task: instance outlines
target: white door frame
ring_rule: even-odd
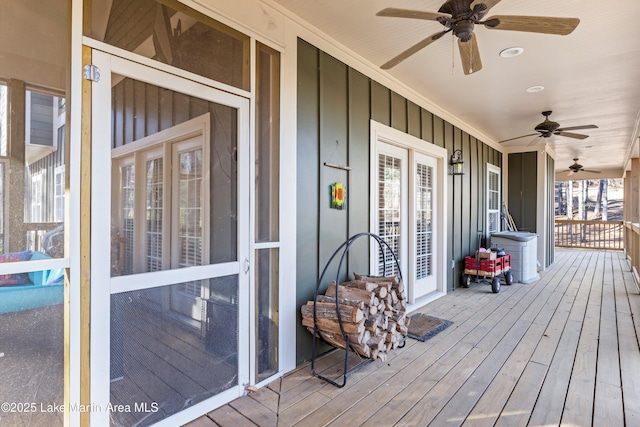
[[[447,214],[446,210],[447,202],[447,165],[448,153],[446,149],[372,120],[370,120],[370,145],[371,149],[370,162],[370,172],[372,177],[377,175],[378,152],[378,142],[403,148],[409,151],[409,163],[412,167],[407,171],[410,175],[415,162],[414,153],[423,154],[436,159],[436,178],[437,182],[435,190],[438,197],[434,214],[438,219],[437,228],[435,232],[437,237],[434,241],[433,253],[438,255],[433,264],[436,271],[437,279],[437,291],[419,299],[414,297],[413,287],[415,262],[409,262],[407,267],[403,266],[403,277],[409,293],[409,304],[406,311],[413,311],[446,294],[447,290]],[[377,233],[375,218],[377,218],[377,181],[372,178],[370,186],[370,229],[371,233]],[[372,274],[376,274],[377,262],[377,247],[371,247],[370,269]],[[409,243],[408,261],[414,254],[415,243]],[[410,210],[407,217],[411,222],[414,215]]]
[[[434,249],[435,245],[440,237],[439,223],[441,220],[438,209],[440,201],[440,195],[438,192],[439,177],[437,172],[438,168],[438,160],[432,156],[419,151],[413,150],[412,160],[410,171],[409,169],[410,176],[414,177],[414,186],[411,192],[410,209],[411,225],[416,230],[418,221],[417,214],[417,185],[415,181],[417,178],[417,165],[420,164],[432,168],[433,172],[431,177],[432,185],[432,193],[437,197],[432,197],[430,201],[431,215],[432,224],[435,224],[431,231],[431,252],[433,261],[431,274],[419,280],[415,279],[413,290],[410,294],[410,298],[409,302],[412,303],[434,291],[438,291],[438,271],[439,267],[436,263],[440,256]],[[410,253],[417,254],[418,243],[416,233],[412,233],[410,243]],[[410,271],[415,275],[418,267],[416,257],[412,255],[411,260]]]
[[[104,338],[110,336],[110,305],[111,295],[129,289],[134,283],[151,283],[158,286],[208,278],[213,276],[238,274],[239,323],[238,362],[238,385],[207,400],[199,403],[161,421],[157,425],[172,425],[192,419],[205,412],[219,401],[225,402],[244,394],[244,387],[250,380],[249,332],[251,307],[249,275],[241,261],[249,256],[249,172],[250,168],[249,157],[249,100],[245,98],[172,75],[156,69],[93,49],[93,64],[99,68],[101,73],[100,82],[92,82],[92,127],[91,196],[91,323],[90,355],[91,365],[91,404],[95,407],[91,414],[91,425],[109,425],[110,381],[110,340]],[[238,152],[247,154],[238,158],[238,260],[227,263],[140,274],[135,278],[130,276],[110,277],[110,256],[102,256],[110,246],[111,196],[111,180],[103,178],[111,175],[111,78],[112,72],[231,107],[238,110]]]

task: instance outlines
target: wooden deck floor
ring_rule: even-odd
[[[556,251],[556,262],[535,284],[503,286],[499,294],[492,294],[488,284],[474,284],[468,289],[458,289],[419,311],[453,321],[453,325],[425,343],[409,339],[405,348],[394,350],[386,363],[375,362],[352,374],[344,388],[337,388],[311,375],[309,366],[302,367],[257,392],[234,401],[190,423],[188,427],[297,426],[528,426],[640,426],[640,296],[622,253],[562,249]],[[317,363],[328,374],[338,372],[341,354],[333,352]]]

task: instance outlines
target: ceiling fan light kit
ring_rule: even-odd
[[[566,18],[531,16],[501,15],[492,16],[482,21],[490,9],[500,2],[500,0],[447,0],[437,12],[422,11],[394,8],[386,8],[377,13],[377,16],[416,19],[436,21],[443,25],[445,29],[429,36],[410,47],[382,65],[381,69],[390,69],[442,37],[445,33],[452,32],[458,39],[458,44],[464,73],[468,75],[477,72],[482,69],[477,39],[474,34],[475,25],[481,25],[491,29],[539,33],[559,35],[568,35],[576,28],[580,21],[576,18]]]
[[[598,170],[592,170],[584,169],[584,166],[577,163],[578,159],[579,158],[574,158],[574,164],[570,165],[568,170],[563,171],[563,172],[567,172],[567,175],[572,175],[581,172],[593,173],[598,174],[602,172]]]
[[[539,137],[545,138],[549,138],[554,135],[572,138],[582,140],[588,138],[588,135],[566,132],[570,130],[595,129],[599,127],[595,125],[585,125],[562,128],[559,123],[550,120],[549,117],[552,113],[552,111],[543,111],[542,114],[545,118],[543,122],[537,125],[534,129],[537,133],[529,134],[501,141],[499,143],[509,142],[514,140],[531,136],[537,136],[529,145],[534,145]]]

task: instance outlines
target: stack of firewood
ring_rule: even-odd
[[[410,318],[406,316],[406,297],[403,282],[396,277],[373,277],[354,274],[354,280],[342,283],[338,286],[339,310],[336,309],[336,282],[330,283],[324,295],[318,295],[316,305],[316,323],[319,335],[331,345],[342,348],[346,348],[346,340],[342,333],[338,320],[339,314],[345,332],[348,336],[350,348],[359,354],[368,358],[386,361],[389,351],[397,347],[406,337]],[[313,334],[314,330],[314,301],[308,301],[301,309],[303,325]]]

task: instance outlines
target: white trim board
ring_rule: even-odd
[[[448,153],[446,149],[375,121],[370,120],[370,145],[371,149],[370,162],[370,174],[377,170],[377,158],[375,154],[378,141],[424,154],[436,159],[437,188],[436,192],[440,197],[436,209],[436,215],[439,219],[437,233],[438,237],[435,242],[434,252],[442,255],[438,261],[438,265],[436,270],[439,277],[436,291],[416,299],[407,307],[407,311],[414,311],[440,297],[446,295],[447,291],[448,262],[447,257],[447,223],[448,219],[446,208],[448,204],[447,176],[448,170]],[[377,218],[376,205],[373,201],[377,199],[377,187],[373,182],[370,186],[370,218]],[[371,250],[370,270],[374,272],[375,264],[375,251]],[[407,272],[402,273],[405,277]],[[375,233],[375,229],[370,230]]]

